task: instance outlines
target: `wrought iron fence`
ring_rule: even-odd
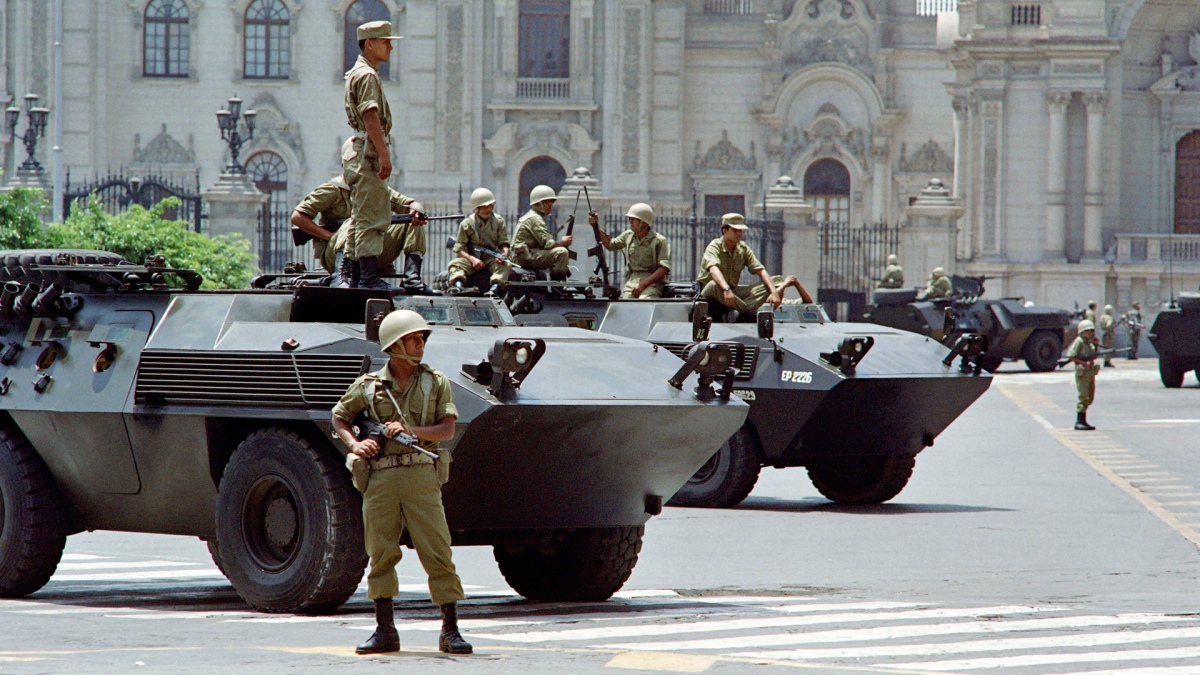
[[[68,170],[63,197],[63,210],[64,218],[70,215],[73,208],[78,205],[85,205],[91,196],[95,195],[104,211],[115,216],[135,204],[149,209],[168,197],[178,197],[182,203],[178,206],[164,211],[164,219],[188,221],[196,232],[201,232],[207,215],[200,192],[199,173],[197,172],[193,189],[165,177],[153,175],[142,177],[113,174],[88,182],[73,185]]]
[[[820,263],[818,277],[817,301],[823,304],[830,316],[839,321],[853,321],[860,320],[876,281],[882,277],[888,253],[899,253],[899,227],[882,223],[854,226],[844,222],[825,222],[819,224]]]
[[[290,212],[276,208],[267,202],[260,211],[258,221],[258,244],[259,268],[264,272],[282,272],[286,263],[292,261],[301,261],[311,268],[313,264],[309,262],[313,258],[311,242],[301,247],[294,246],[291,235]]]

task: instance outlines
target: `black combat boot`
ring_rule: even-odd
[[[372,256],[360,258],[358,262],[360,269],[360,277],[358,287],[375,290],[393,290],[391,286],[385,281],[379,277],[378,261],[377,257]]]
[[[550,272],[550,280],[557,282],[564,282],[569,280],[569,273]]]
[[[348,260],[349,265],[348,270],[349,277],[347,283],[349,288],[358,288],[360,284],[361,274],[361,267],[359,261],[355,259]]]
[[[412,294],[429,294],[431,290],[422,278],[423,255],[416,253],[409,253],[405,255],[404,274],[405,279],[403,285],[406,291]]]
[[[336,258],[338,262],[337,268],[334,275],[333,287],[351,287],[354,282],[353,275],[353,269],[355,261],[346,258],[343,254],[339,253]]]
[[[440,605],[443,621],[438,643],[440,651],[452,654],[473,654],[473,648],[471,644],[465,641],[459,631],[457,624],[456,603],[448,603]]]
[[[370,654],[394,652],[401,650],[398,633],[394,623],[394,616],[393,599],[389,597],[374,600],[377,625],[376,630],[368,640],[356,647],[356,654]]]
[[[1076,430],[1093,430],[1096,428],[1089,424],[1086,419],[1086,412],[1079,412],[1077,415],[1077,419],[1074,428]]]
[[[485,296],[490,297],[499,297],[501,293],[501,287],[499,283],[493,282],[485,294]]]
[[[448,293],[455,295],[460,294],[466,292],[466,286],[463,280],[459,279],[449,285],[448,289]]]

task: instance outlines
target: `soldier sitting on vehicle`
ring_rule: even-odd
[[[509,242],[505,219],[494,212],[495,198],[490,190],[481,187],[472,192],[470,200],[473,212],[460,223],[453,251],[456,256],[448,265],[448,282],[452,293],[465,290],[467,277],[474,272],[485,269],[490,273],[491,287],[488,292],[494,295],[499,285],[508,280],[512,268],[508,262],[471,248],[475,246],[483,247],[507,256],[509,252]]]
[[[747,228],[743,214],[727,213],[722,216],[722,235],[709,243],[702,257],[698,282],[702,284],[701,297],[719,302],[730,310],[725,317],[726,321],[736,320],[741,313],[753,313],[767,301],[776,309],[782,304],[782,296],[787,287],[795,286],[805,303],[812,303],[811,297],[794,276],[769,275],[748,245],[742,241]],[[762,279],[762,285],[742,286],[737,285],[744,269]]]
[[[904,287],[904,276],[903,269],[899,263],[898,256],[894,254],[890,254],[887,258],[887,265],[884,274],[877,287],[883,289],[899,289]]]
[[[513,238],[513,262],[527,270],[549,270],[551,281],[565,281],[569,276],[569,248],[573,240],[573,236],[567,235],[556,241],[550,233],[545,220],[550,214],[557,198],[553,189],[545,185],[537,185],[530,193],[530,210],[519,219]]]
[[[1113,367],[1112,358],[1112,352],[1115,336],[1116,320],[1113,315],[1114,309],[1112,305],[1105,305],[1103,312],[1099,319],[1099,326],[1101,333],[1101,344],[1102,348],[1110,351],[1104,355],[1103,363],[1105,367]]]
[[[626,270],[622,297],[654,299],[663,297],[664,284],[670,272],[670,246],[665,236],[651,230],[655,211],[646,203],[637,203],[632,205],[626,213],[630,228],[616,237],[611,237],[602,230],[597,229],[601,244],[608,250],[625,250]],[[589,216],[589,225],[598,226],[598,215],[592,212]]]
[[[949,297],[952,293],[953,289],[953,284],[942,267],[936,267],[931,272],[930,276],[924,296],[924,300],[930,300]]]

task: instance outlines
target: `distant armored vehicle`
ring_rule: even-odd
[[[955,294],[948,298],[926,301],[917,299],[916,289],[876,289],[873,294],[873,301],[864,314],[864,321],[929,336],[941,342],[946,335],[956,336],[969,333],[987,336],[989,348],[983,359],[984,368],[990,372],[998,368],[1004,359],[1023,359],[1031,371],[1042,372],[1054,370],[1067,338],[1074,338],[1070,311],[1027,304],[1019,298],[984,299],[983,278],[954,275],[952,279]]]
[[[32,594],[50,580],[70,533],[98,529],[188,535],[207,540],[215,561],[247,603],[266,611],[328,612],[342,604],[361,582],[365,562],[360,499],[330,432],[330,409],[357,376],[386,363],[370,332],[393,304],[418,310],[434,327],[424,360],[449,376],[460,416],[453,442],[454,464],[443,496],[455,545],[492,545],[502,574],[519,594],[538,600],[603,600],[622,586],[636,562],[645,523],[744,421],[748,406],[712,393],[712,374],[702,365],[682,373],[678,358],[639,340],[562,328],[518,327],[503,304],[484,298],[416,297],[390,299],[387,292],[316,287],[210,292],[168,289],[163,282],[175,276],[195,290],[201,281],[192,271],[139,266],[91,252],[0,252],[4,284],[0,321],[0,597]],[[695,346],[718,367],[732,358],[728,346]]]
[[[1158,353],[1160,377],[1164,386],[1170,388],[1181,388],[1187,371],[1196,371],[1196,378],[1200,381],[1200,293],[1183,292],[1177,299],[1160,310],[1148,334],[1149,340]]]

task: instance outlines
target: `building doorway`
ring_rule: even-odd
[[[567,175],[563,166],[556,160],[548,156],[539,156],[527,162],[521,170],[519,180],[519,213],[524,214],[529,208],[529,193],[535,186],[544,184],[554,189],[557,194],[565,183]]]
[[[1189,133],[1178,142],[1176,153],[1175,217],[1174,233],[1179,234],[1200,234],[1200,129]]]
[[[804,198],[816,207],[815,218],[817,222],[850,223],[850,198],[851,186],[850,175],[845,165],[835,159],[821,159],[809,166],[805,173],[803,190]]]

